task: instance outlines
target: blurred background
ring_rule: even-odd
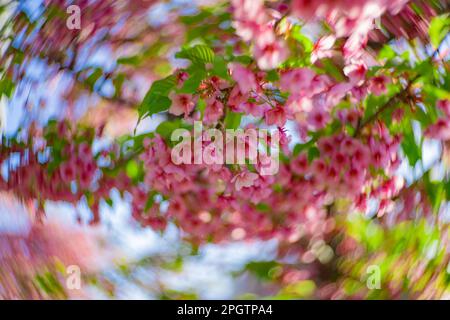
[[[335,210],[342,213],[322,222],[335,231],[324,237],[306,239],[301,253],[279,244],[276,240],[247,240],[198,245],[185,240],[184,234],[172,223],[162,232],[143,226],[132,217],[131,195],[113,188],[108,194],[108,200],[93,204],[89,194],[79,198],[21,189],[20,181],[14,188],[7,183],[21,162],[4,141],[14,141],[17,151],[34,136],[33,145],[38,148],[50,125],[65,124],[78,136],[93,134],[92,154],[100,154],[114,144],[154,130],[168,116],[157,114],[139,121],[138,106],[152,83],[185,66],[185,61],[175,58],[175,53],[186,43],[195,44],[200,36],[215,44],[226,38],[232,26],[228,3],[214,0],[183,0],[165,1],[143,0],[79,0],[28,0],[16,1],[0,0],[0,118],[2,138],[0,200],[0,299],[228,299],[232,298],[335,299],[425,299],[450,298],[449,230],[450,214],[447,201],[438,203],[438,214],[430,218],[425,203],[412,201],[411,213],[393,215],[382,224],[373,219],[377,214],[375,205],[370,206],[365,215],[348,213],[345,204]],[[385,14],[381,21],[382,30],[370,32],[369,49],[379,53],[379,43],[391,43],[398,55],[414,51],[418,58],[428,56],[433,49],[427,46],[429,23],[432,17],[448,12],[448,1],[410,1],[398,15]],[[422,159],[413,167],[404,155],[397,173],[410,186],[425,174],[440,180],[445,174],[445,146],[434,140],[425,140],[421,147]],[[81,29],[68,30],[66,26],[67,8],[73,3],[81,8]],[[319,23],[309,22],[302,26],[303,34],[311,44],[317,41],[324,27]],[[383,276],[380,290],[368,288],[368,266],[377,266]],[[80,267],[81,288],[69,288],[67,268],[70,264]],[[283,9],[283,1],[267,1],[267,7]],[[447,36],[440,52],[448,52],[450,42]],[[299,137],[293,134],[291,145],[299,141]],[[30,197],[30,192],[37,192],[38,197]],[[415,128],[416,135],[421,135],[420,128]]]

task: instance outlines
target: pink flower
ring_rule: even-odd
[[[189,76],[189,74],[188,73],[181,70],[177,70],[176,73],[176,80],[177,88],[182,88],[182,87],[184,83],[187,79]]]
[[[358,145],[352,154],[351,159],[353,166],[358,167],[363,167],[367,166],[370,160],[370,156],[368,148],[366,146]]]
[[[313,18],[314,18],[320,5],[322,5],[326,4],[321,1],[303,0],[296,0],[292,1],[292,9],[295,14],[306,20]]]
[[[338,110],[336,114],[340,121],[345,124],[350,124],[354,126],[356,126],[357,122],[361,115],[359,111],[356,109],[340,109],[342,110]]]
[[[432,138],[447,141],[445,140],[450,140],[450,120],[448,119],[444,119],[440,118],[436,123],[432,125],[427,129],[425,133],[428,137]]]
[[[345,75],[349,78],[350,82],[351,83],[355,85],[360,85],[364,82],[366,73],[367,71],[367,67],[364,62],[360,61],[353,63],[346,66],[345,66],[343,70]]]
[[[378,143],[371,146],[371,152],[372,164],[373,164],[375,168],[383,168],[387,166],[389,159],[389,155],[386,147]]]
[[[62,180],[67,183],[72,181],[75,179],[76,173],[73,163],[70,161],[66,161],[68,162],[63,163],[60,168],[60,172]]]
[[[349,160],[346,155],[342,152],[339,151],[332,155],[331,159],[331,163],[339,168],[341,168],[345,167]]]
[[[233,26],[236,30],[237,35],[238,35],[245,41],[250,41],[256,37],[261,31],[261,27],[268,23],[268,17],[265,11],[264,6],[264,2],[260,0],[232,0],[233,12],[233,18],[234,16]]]
[[[236,30],[236,34],[241,37],[245,41],[250,41],[256,37],[261,31],[263,25],[267,24],[268,18],[266,14],[262,8],[253,8],[247,11],[241,16],[235,12],[235,19],[232,24]]]
[[[169,109],[169,113],[173,114],[177,116],[184,114],[185,118],[186,117],[191,113],[195,106],[195,102],[191,94],[177,94],[173,92],[169,95],[169,96],[172,101],[172,103]]]
[[[236,191],[240,191],[243,188],[247,188],[253,186],[256,180],[258,179],[259,175],[255,173],[250,172],[247,170],[243,170],[243,171],[232,178],[231,183],[234,183]]]
[[[91,146],[86,142],[82,142],[78,147],[78,156],[85,160],[89,160],[90,159],[92,154],[91,150]]]
[[[331,118],[329,112],[325,110],[326,109],[320,107],[316,107],[309,113],[307,119],[308,123],[312,128],[317,130],[323,128],[330,122]]]
[[[287,117],[287,115],[285,110],[282,106],[278,106],[276,107],[271,109],[265,112],[265,120],[267,125],[275,125],[279,127],[285,126],[284,125],[286,121]]]
[[[87,189],[90,187],[92,179],[90,172],[86,171],[82,171],[79,175],[79,183],[81,188],[83,189]]]
[[[312,79],[310,87],[308,92],[306,93],[310,96],[312,96],[323,92],[327,90],[332,86],[333,82],[330,77],[324,74],[320,74],[322,75],[317,75]]]
[[[444,114],[448,117],[450,117],[450,100],[446,99],[447,100],[441,100],[437,101],[436,105],[440,110],[444,112]]]
[[[333,52],[332,48],[334,44],[336,39],[334,35],[330,35],[323,37],[319,38],[317,42],[314,45],[313,49],[311,53],[311,62],[313,63],[319,59],[328,58],[332,57],[333,53]]]
[[[79,171],[84,170],[85,164],[85,162],[86,158],[85,158],[78,156],[73,159],[73,164],[75,168],[75,170]],[[89,161],[91,159],[86,159]]]
[[[366,85],[363,85],[358,87],[354,87],[351,89],[351,93],[353,98],[352,101],[356,100],[356,102],[359,102],[365,98],[367,94],[367,89],[368,89]]]
[[[353,139],[349,137],[347,137],[342,140],[340,147],[343,153],[344,152],[346,154],[351,154],[356,150],[357,146],[357,142]]]
[[[387,84],[390,83],[390,79],[386,76],[384,75],[380,75],[382,76],[373,77],[370,82],[369,87],[369,91],[375,95],[378,96],[386,93],[387,91]]]
[[[257,85],[256,78],[253,72],[238,63],[230,63],[229,66],[231,73],[232,78],[236,81],[242,94],[246,94],[252,91],[256,91],[258,86]]]
[[[387,4],[388,8],[387,8],[392,15],[397,15],[404,7],[410,0],[394,0],[392,1],[388,1]]]
[[[281,90],[291,92],[301,96],[306,95],[311,86],[313,80],[316,75],[311,69],[305,68],[297,68],[299,69],[294,69],[283,73],[280,78],[280,86]]]
[[[330,106],[334,106],[337,104],[349,93],[353,86],[351,83],[343,82],[344,83],[339,83],[332,86],[326,93],[325,97],[326,101],[326,105]]]
[[[273,27],[269,20],[269,16],[265,10],[263,1],[259,0],[233,0],[233,12],[234,20],[233,25],[236,29],[237,34],[245,41],[254,41],[254,47],[253,53],[256,58],[259,68],[263,70],[268,70],[276,67],[287,58],[288,54],[287,49],[284,42],[277,40]]]
[[[162,217],[148,217],[147,219],[147,223],[151,228],[155,230],[162,231],[166,229],[167,224],[167,220]]]
[[[259,117],[263,116],[266,111],[270,109],[270,107],[267,103],[259,104],[250,101],[246,101],[241,104],[242,111],[255,117]]]
[[[256,58],[257,62],[259,68],[263,70],[269,70],[278,67],[280,63],[287,59],[288,55],[288,51],[283,41],[277,40],[274,35],[272,40],[272,36],[265,36],[269,32],[273,32],[271,29],[270,30],[259,36],[254,48],[254,54]]]
[[[333,141],[332,137],[323,137],[325,138],[321,138],[318,142],[318,149],[320,150],[321,154],[328,155],[329,155],[333,154],[338,147],[338,145]]]
[[[291,136],[289,135],[288,134],[286,129],[281,127],[278,127],[279,140],[279,144],[280,144],[282,149],[285,154],[289,154],[290,152],[289,148],[289,144],[291,140]],[[274,145],[274,141],[271,141],[271,145],[275,147],[277,147]]]
[[[364,50],[363,50],[366,45],[368,40],[368,36],[367,33],[366,33],[356,32],[358,33],[353,33],[347,40],[344,45],[343,49],[343,53],[344,57],[348,60],[353,59],[359,59],[363,54]]]
[[[85,162],[84,168],[83,168],[85,172],[86,172],[90,175],[94,174],[94,173],[96,169],[96,164],[92,159],[89,161]]]
[[[293,114],[305,112],[309,112],[312,110],[313,106],[313,102],[311,98],[307,97],[303,97],[295,94],[291,94],[288,99],[286,103],[286,106],[289,111]]]
[[[232,111],[237,112],[242,112],[244,111],[243,107],[243,103],[247,101],[248,97],[247,95],[243,95],[240,90],[239,85],[235,85],[237,86],[234,86],[230,93],[228,101],[228,106]]]
[[[340,167],[335,165],[330,165],[328,168],[326,178],[327,184],[334,185],[335,185],[339,182],[340,174]]]
[[[211,124],[215,123],[222,117],[224,112],[223,109],[223,103],[216,99],[216,97],[211,97],[211,98],[207,100],[207,104],[204,115],[204,120],[206,124]]]
[[[264,10],[264,1],[262,0],[231,0],[231,2],[233,9],[234,16],[240,19],[250,19],[253,17],[252,12],[259,11]]]
[[[345,172],[345,176],[344,177],[349,184],[350,185],[354,188],[356,192],[359,192],[364,182],[364,172],[361,168],[352,166],[350,169]]]
[[[312,164],[311,168],[312,172],[316,178],[321,179],[325,177],[326,177],[328,169],[326,163],[321,159],[315,159]]]
[[[279,170],[279,166],[277,165],[274,166],[274,159],[270,156],[266,154],[260,153],[258,156],[257,163],[255,164],[255,168],[259,174],[263,177],[271,176],[272,175],[277,174]]]
[[[290,167],[292,171],[293,172],[298,175],[302,175],[306,173],[308,168],[308,160],[306,155],[305,154],[301,154],[295,158],[291,160]]]

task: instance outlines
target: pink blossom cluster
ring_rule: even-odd
[[[433,124],[428,127],[425,133],[428,137],[445,141],[450,140],[450,100],[446,99],[437,101],[436,106],[439,111],[443,114],[443,117],[439,117],[437,121]]]
[[[385,125],[378,121],[357,139],[342,131],[331,136],[320,138],[316,143],[320,156],[311,160],[305,152],[293,157],[290,162],[281,165],[279,173],[273,177],[260,175],[261,163],[256,163],[254,172],[243,166],[211,165],[185,165],[177,166],[170,162],[170,149],[161,137],[157,136],[147,143],[142,159],[147,172],[143,183],[134,191],[133,210],[135,218],[145,225],[150,225],[159,230],[165,228],[168,221],[174,221],[185,232],[186,236],[197,241],[208,239],[215,241],[258,238],[277,238],[284,242],[294,242],[306,235],[323,234],[332,230],[326,216],[326,206],[337,198],[349,198],[360,211],[366,211],[368,199],[380,199],[380,213],[389,206],[391,193],[380,192],[380,183],[386,188],[387,183],[373,172],[380,171],[392,174],[400,163],[397,153],[401,136],[391,136]],[[280,141],[285,154],[290,156],[291,152],[287,146],[290,139],[284,128],[287,120],[295,120],[300,127],[303,139],[308,140],[311,132],[323,129],[336,118],[343,124],[356,128],[362,117],[362,101],[368,94],[381,95],[386,93],[390,79],[382,74],[367,78],[368,65],[362,60],[354,59],[343,67],[345,81],[339,83],[332,77],[317,73],[309,68],[293,68],[282,71],[279,81],[272,82],[266,81],[266,73],[235,62],[228,65],[234,84],[212,77],[203,81],[199,88],[200,95],[206,102],[203,118],[205,124],[216,127],[228,111],[239,112],[261,119],[269,126],[278,126],[281,136]],[[200,118],[199,112],[195,110],[199,95],[170,93],[172,104],[168,112],[178,116],[183,115],[188,121]],[[170,204],[166,212],[160,212],[161,203],[149,201],[150,190],[156,190],[169,200]],[[285,102],[273,97],[277,87],[290,95]],[[336,108],[343,101],[350,102],[350,108]],[[179,88],[187,78],[185,72],[178,79]],[[273,209],[269,213],[263,211],[266,206]],[[255,225],[254,219],[261,221]]]
[[[103,28],[112,28],[116,23],[117,11],[117,7],[108,2],[102,1],[81,0],[76,2],[65,0],[46,0],[44,3],[46,10],[43,15],[53,12],[58,12],[51,18],[46,18],[46,22],[32,40],[28,49],[35,53],[45,52],[50,55],[56,54],[59,48],[70,48],[75,42],[83,43],[96,34]],[[66,23],[69,15],[66,11],[70,5],[77,5],[80,9],[80,29],[68,29]]]
[[[58,140],[65,145],[61,153],[62,159],[58,164],[54,166],[55,157],[51,155],[51,150],[46,144],[45,139],[38,143],[38,135],[35,136],[35,142],[24,148],[14,144],[10,145],[6,144],[2,145],[2,152],[0,158],[0,165],[5,165],[9,168],[6,176],[0,176],[0,190],[13,190],[16,196],[25,202],[35,201],[36,212],[38,216],[44,215],[44,200],[64,201],[75,204],[79,202],[86,194],[91,194],[94,201],[90,203],[93,214],[92,223],[99,222],[99,208],[100,200],[108,198],[111,188],[122,190],[128,189],[130,181],[123,171],[116,176],[106,175],[96,161],[110,159],[108,151],[104,150],[100,155],[94,157],[90,143],[86,142],[76,143],[77,138],[71,133],[65,122],[60,122],[57,127]],[[114,166],[114,162],[109,164]]]
[[[295,118],[300,125],[306,129],[314,131],[322,129],[333,120],[333,109],[342,101],[349,97],[351,103],[356,105],[362,101],[369,92],[377,96],[387,92],[387,85],[391,80],[387,77],[382,75],[366,80],[367,67],[364,62],[361,61],[345,66],[343,71],[349,81],[337,83],[330,77],[326,75],[319,75],[309,68],[300,68],[288,70],[282,73],[280,80],[280,89],[291,93],[286,103],[286,111],[276,113],[279,119],[276,123],[283,125],[285,120],[291,115]],[[340,119],[342,123],[356,126],[357,121],[361,116],[361,111],[354,107],[350,109],[341,109],[336,111],[336,115]]]
[[[362,54],[362,50],[365,46],[368,40],[369,32],[375,28],[375,19],[379,18],[386,12],[397,15],[409,0],[395,0],[391,1],[383,0],[375,0],[371,1],[363,0],[340,0],[336,1],[326,0],[315,1],[303,0],[294,0],[291,6],[293,14],[307,21],[318,19],[325,19],[334,29],[334,35],[338,38],[347,38],[343,48],[344,57],[349,61],[355,58],[360,58]],[[327,36],[326,38],[319,40],[323,43],[316,49],[320,52],[315,55],[323,56],[322,51],[330,48],[334,41],[334,36]]]
[[[429,23],[432,18],[438,14],[431,4],[430,2],[419,0],[410,0],[409,5],[405,5],[398,14],[388,12],[381,17],[381,23],[384,29],[388,31],[393,36],[397,38],[403,37],[407,39],[411,39],[418,38],[425,43],[428,41],[428,33]],[[375,28],[369,35],[370,40],[382,43],[389,39],[385,32]]]
[[[205,99],[206,105],[202,120],[204,124],[209,125],[216,124],[225,114],[224,99],[231,111],[244,113],[256,117],[264,117],[268,125],[284,126],[286,120],[289,115],[281,105],[272,105],[265,96],[264,91],[267,83],[264,79],[266,74],[261,71],[257,72],[239,63],[229,63],[229,70],[232,77],[236,82],[236,86],[225,80],[213,76],[203,81],[199,88],[203,98]],[[197,120],[200,119],[200,114],[194,111],[198,101],[198,95],[179,93],[172,91],[169,96],[172,102],[168,112],[177,116],[183,115],[185,119]],[[188,76],[186,72],[182,72],[187,76],[179,78],[178,87],[181,87]]]
[[[327,21],[334,29],[334,34],[322,37],[317,42],[311,57],[312,63],[321,58],[331,57],[333,52],[332,48],[337,38],[347,38],[342,50],[347,63],[351,63],[355,59],[359,59],[365,54],[363,50],[367,43],[370,33],[376,26],[376,22],[386,11],[393,15],[398,14],[409,0],[402,0],[388,1],[384,0],[370,1],[363,0],[339,1],[319,0],[321,1],[297,0],[290,5],[288,12],[306,21],[323,19]],[[258,66],[263,70],[275,68],[287,58],[287,49],[283,41],[277,40],[274,28],[281,18],[279,11],[272,20],[264,7],[263,1],[236,0],[232,2],[233,7],[234,21],[233,25],[236,29],[236,33],[245,41],[251,41],[253,45],[253,54],[258,62]]]
[[[337,82],[332,78],[323,74],[318,74],[309,68],[298,68],[286,70],[281,74],[279,85],[280,90],[290,93],[289,97],[284,105],[270,96],[270,90],[275,87],[265,80],[266,72],[254,71],[239,63],[230,63],[229,68],[232,78],[237,82],[234,86],[226,81],[214,77],[204,81],[199,88],[207,93],[206,100],[206,106],[202,121],[209,126],[216,123],[225,115],[224,99],[231,111],[244,113],[258,118],[262,117],[267,125],[271,126],[284,127],[287,120],[295,120],[306,130],[316,131],[324,128],[333,118],[333,113],[336,105],[347,98],[354,104],[361,102],[368,94],[381,95],[387,93],[387,86],[391,81],[386,75],[379,75],[366,80],[367,65],[362,61],[355,61],[344,67],[343,73],[348,77],[346,82]],[[199,96],[190,94],[178,94],[173,91],[170,95],[172,102],[168,113],[179,116],[183,114],[185,118],[200,119],[199,112],[194,112]],[[357,108],[337,110],[336,112],[338,117],[342,122],[354,125],[361,116],[361,111]],[[180,82],[179,87],[185,81],[184,77]]]
[[[317,235],[330,231],[325,212],[326,205],[336,198],[347,198],[353,201],[356,207],[365,212],[368,198],[390,197],[398,190],[387,182],[380,181],[377,175],[372,176],[372,170],[394,171],[400,162],[397,154],[400,138],[391,136],[385,126],[378,124],[373,130],[372,134],[364,137],[364,142],[344,134],[323,138],[316,142],[321,156],[310,161],[306,154],[302,153],[292,159],[289,164],[282,164],[279,173],[274,176],[263,176],[244,167],[229,166],[187,165],[174,165],[170,159],[170,149],[161,137],[157,136],[145,142],[146,148],[141,157],[146,172],[144,182],[132,189],[133,201],[133,215],[141,224],[151,226],[158,230],[165,229],[168,221],[173,221],[182,229],[190,240],[201,242],[207,239],[217,242],[229,240],[260,238],[264,239],[277,238],[284,242],[293,242],[306,235]],[[170,203],[163,211],[161,201],[154,201],[155,190]],[[263,211],[265,207],[272,209],[267,212]]]
[[[274,28],[274,20],[269,14],[264,6],[264,0],[233,0],[232,3],[234,20],[233,25],[235,27],[237,35],[241,37],[245,41],[253,43],[253,54],[257,61],[259,68],[263,70],[274,69],[287,58],[288,52],[284,42],[277,38]]]
[[[34,52],[46,52],[51,55],[56,54],[59,48],[69,48],[74,44],[81,46],[90,41],[103,32],[107,32],[111,38],[117,37],[120,38],[125,33],[129,32],[132,27],[129,24],[137,18],[142,16],[144,12],[154,4],[155,0],[122,0],[113,2],[97,0],[79,0],[75,1],[67,0],[44,0],[45,9],[44,16],[46,20],[42,27],[32,40],[33,46],[28,48]],[[72,5],[76,5],[80,10],[80,29],[69,29],[66,24],[68,18],[73,12],[68,13],[67,8]],[[52,17],[47,19],[46,15],[50,15]]]
[[[90,189],[90,187],[94,181],[96,171],[99,170],[93,157],[91,146],[85,142],[75,145],[74,144],[68,145],[63,153],[72,155],[69,160],[60,165],[60,173],[62,180],[68,182],[77,181],[77,186],[81,189]]]
[[[354,199],[363,212],[365,208],[365,200],[366,196],[379,196],[373,190],[373,184],[376,178],[372,176],[370,168],[387,172],[393,173],[401,162],[397,153],[401,137],[397,136],[392,137],[384,126],[380,125],[370,136],[365,137],[363,141],[351,137],[343,134],[336,135],[319,139],[317,145],[320,152],[320,156],[312,161],[309,166],[306,154],[301,154],[291,161],[291,169],[294,173],[308,176],[311,175],[317,182],[316,188],[326,190],[332,197],[345,198],[345,197]]]
[[[76,228],[71,228],[55,223],[40,224],[35,222],[28,231],[16,234],[0,233],[0,262],[2,266],[0,273],[0,299],[48,299],[52,293],[60,299],[67,295],[74,298],[83,297],[86,293],[81,290],[65,290],[66,276],[64,269],[57,271],[61,265],[66,266],[75,265],[80,268],[81,275],[86,275],[98,269],[100,252],[99,244],[93,235]],[[36,278],[51,273],[61,284],[61,293],[54,290],[45,291],[35,284]],[[20,278],[21,285],[16,284]]]
[[[191,178],[192,174],[187,166],[173,164],[171,157],[170,150],[162,138],[158,134],[153,138],[144,140],[144,151],[140,156],[146,170],[144,179],[144,183],[159,192],[168,192],[171,190],[175,190],[182,192],[189,190],[192,190],[193,187]]]

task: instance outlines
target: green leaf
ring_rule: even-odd
[[[429,28],[429,32],[430,40],[434,47],[437,48],[441,42],[450,31],[450,19],[448,14],[447,14],[435,17],[431,20]]]
[[[127,164],[126,169],[126,173],[129,178],[134,179],[138,177],[139,173],[139,167],[135,160],[130,160]]]
[[[172,271],[177,272],[178,272],[182,271],[183,267],[183,257],[181,256],[176,256],[178,257],[174,260],[169,261],[163,264],[162,267],[163,269]]]
[[[435,69],[433,63],[429,60],[428,59],[420,62],[414,67],[414,69],[419,75],[420,73],[420,80],[424,83],[430,83],[433,81],[434,77]]]
[[[364,104],[365,105],[364,120],[371,117],[372,116],[377,112],[379,108],[385,104],[388,100],[389,99],[388,97],[384,95],[376,96],[372,94],[369,94],[367,98],[365,99]]]
[[[0,98],[2,94],[4,94],[9,98],[11,98],[15,85],[8,77],[6,77],[0,81]]]
[[[199,99],[197,103],[196,109],[200,111],[202,116],[203,117],[205,109],[206,109],[206,103],[204,99]]]
[[[228,112],[225,118],[225,128],[228,129],[237,129],[239,126],[241,121],[242,115],[242,113]]]
[[[214,60],[215,55],[211,48],[205,45],[196,45],[196,46],[189,48],[184,49],[177,53],[175,55],[176,58],[180,58],[187,59],[193,62],[194,63],[212,63]]]
[[[103,72],[101,68],[95,68],[93,72],[90,74],[86,80],[87,84],[92,88],[93,88],[95,84],[98,80],[103,74]]]
[[[119,64],[129,65],[136,66],[140,63],[142,59],[141,56],[137,55],[135,55],[133,56],[123,57],[118,59],[117,62]]]
[[[308,153],[308,162],[310,162],[311,163],[314,159],[319,157],[320,156],[320,152],[318,148],[313,146],[314,147],[309,148]]]
[[[303,149],[304,144],[297,143],[294,147],[293,152],[293,156],[296,156],[300,154],[300,153],[304,148]]]
[[[277,71],[275,70],[271,70],[267,72],[266,79],[271,82],[274,82],[279,80],[279,75]]]
[[[124,83],[125,79],[125,74],[121,73],[120,73],[112,80],[114,88],[115,88],[115,96],[119,96],[121,92],[123,83]]]
[[[190,25],[195,23],[199,23],[203,21],[210,16],[211,16],[211,13],[207,11],[203,10],[202,11],[195,15],[190,15],[182,16],[180,17],[180,21],[185,24]]]
[[[113,200],[110,198],[106,198],[104,199],[106,203],[107,203],[109,207],[113,208]]]
[[[408,161],[411,166],[415,166],[415,165],[421,158],[421,150],[420,148],[416,143],[412,126],[409,121],[405,121],[403,128],[403,139],[401,144],[403,152],[404,152],[408,159]]]
[[[290,33],[291,37],[299,42],[302,46],[305,52],[311,52],[313,48],[313,42],[306,36],[301,32],[301,26],[297,25],[295,25],[292,29]]]
[[[445,181],[445,186],[444,184],[446,196],[446,200],[450,200],[450,180],[446,180],[448,181]]]
[[[246,270],[249,271],[259,278],[263,280],[270,280],[272,277],[272,273],[271,271],[279,266],[277,262],[275,261],[253,261],[248,263],[245,267]]]
[[[172,75],[162,79],[154,82],[144,98],[139,108],[139,114],[141,118],[146,116],[150,116],[156,113],[164,111],[168,109],[171,105],[171,101],[168,97],[170,90],[174,87],[176,82],[175,77]]]
[[[157,113],[168,110],[171,104],[171,100],[167,97],[158,95],[151,95],[147,98],[149,99],[144,99],[143,103],[140,108],[140,111],[143,110],[147,111],[146,112],[140,113],[144,116],[150,116],[156,113]]]
[[[271,209],[269,205],[265,203],[259,203],[256,205],[256,209],[261,212],[270,212]]]
[[[242,64],[246,65],[250,64],[253,60],[250,56],[244,55],[240,55],[242,56],[235,56],[234,55],[233,60],[241,63]]]
[[[46,271],[45,273],[36,275],[35,280],[35,281],[41,289],[45,291],[47,294],[52,295],[56,295],[60,294],[64,295],[64,290],[61,284],[53,273]]]
[[[301,152],[313,147],[320,135],[317,135],[316,137],[304,143],[297,143],[294,148],[293,151],[293,155],[296,156],[300,154]],[[309,155],[309,152],[308,153]]]
[[[389,60],[394,58],[398,55],[396,53],[390,45],[384,45],[380,51],[378,55],[378,59],[384,59]]]
[[[172,75],[163,79],[155,81],[152,85],[150,89],[149,93],[153,95],[158,95],[167,96],[172,88],[175,86],[176,81],[175,77]]]
[[[431,181],[430,178],[430,172],[428,171],[424,174],[423,178],[425,189],[429,198],[434,212],[436,213],[439,209],[446,196],[447,192],[446,187],[441,181]]]
[[[170,139],[173,131],[180,128],[188,129],[190,125],[183,123],[181,119],[176,119],[174,120],[161,122],[158,126],[155,131],[168,142],[171,142]]]
[[[202,80],[204,80],[206,76],[207,75],[205,71],[201,69],[199,69],[190,75],[188,79],[184,82],[183,86],[180,91],[182,93],[195,93],[199,86]]]
[[[283,292],[290,294],[296,297],[301,297],[305,298],[309,297],[313,294],[316,289],[316,286],[313,280],[303,280],[291,284],[287,286],[283,289]]]
[[[217,56],[215,56],[214,59],[213,63],[213,67],[211,71],[212,74],[224,79],[229,79],[230,77],[228,73],[227,63],[224,58]]]
[[[338,68],[332,60],[328,58],[326,58],[321,60],[324,69],[326,73],[327,74],[333,77],[337,80],[339,81],[343,81],[344,80],[344,76],[340,68]]]

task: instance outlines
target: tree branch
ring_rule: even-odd
[[[358,123],[353,136],[356,137],[358,136],[363,128],[377,119],[379,115],[383,113],[386,110],[393,106],[399,100],[406,97],[411,87],[414,83],[420,76],[420,74],[418,74],[409,80],[405,88],[393,96],[372,115],[363,121],[358,121]],[[433,59],[435,55],[439,53],[440,44],[428,58]]]

